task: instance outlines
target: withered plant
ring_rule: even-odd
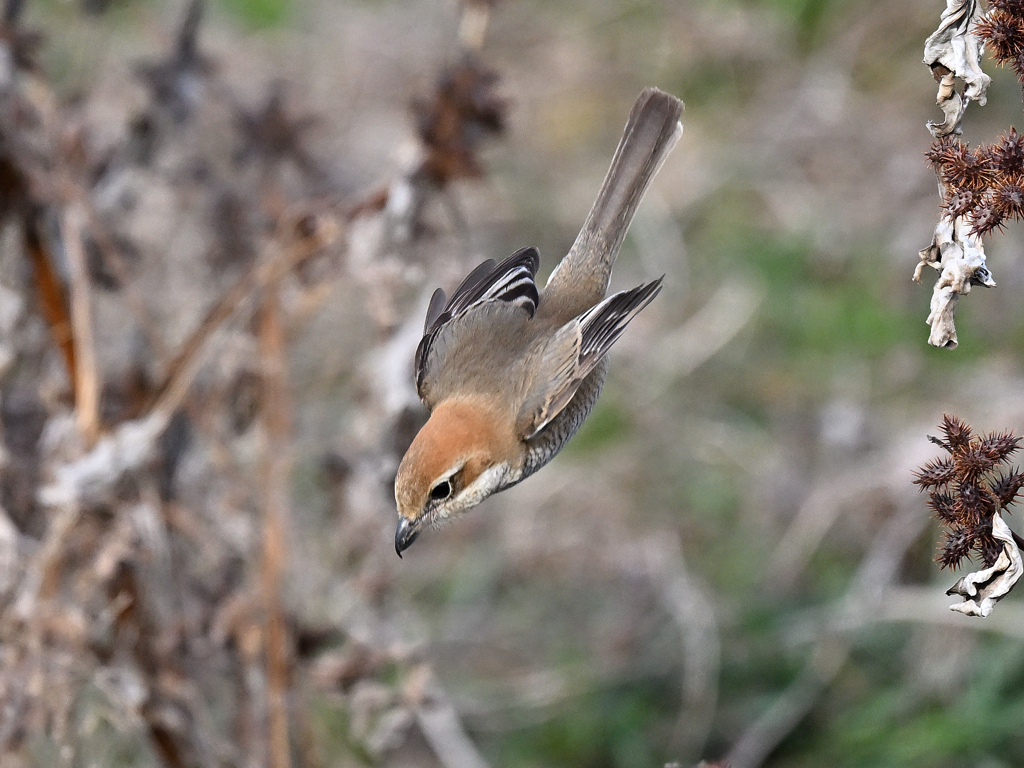
[[[1008,528],[1001,516],[1016,502],[1024,484],[1024,472],[1010,465],[1011,458],[1020,448],[1021,438],[1008,431],[976,434],[969,425],[954,416],[944,415],[940,428],[944,437],[929,437],[948,454],[927,463],[917,471],[914,483],[930,493],[928,505],[946,531],[936,559],[943,568],[959,568],[965,558],[977,558],[985,569],[965,577],[949,591],[970,599],[959,605],[972,602],[980,615],[987,613],[981,602],[988,598],[987,608],[1011,590],[1021,573],[1019,548],[1024,542]],[[975,612],[954,605],[957,609],[970,614]]]
[[[932,441],[943,448],[949,454],[927,463],[917,472],[914,483],[929,492],[929,505],[938,521],[947,529],[944,542],[936,559],[943,568],[959,568],[964,559],[975,555],[988,567],[994,564],[1002,550],[1002,544],[992,536],[993,515],[1002,510],[1007,510],[1016,501],[1024,482],[1024,474],[1016,468],[1009,468],[1010,457],[1020,448],[1020,438],[1007,431],[975,436],[971,427],[954,416],[945,415],[941,427],[945,439],[932,437]]]
[[[921,261],[913,276],[919,282],[925,265],[933,267],[941,273],[934,289],[928,321],[932,328],[928,343],[952,349],[958,344],[953,318],[958,298],[975,285],[994,286],[995,282],[987,266],[982,237],[1002,229],[1010,220],[1024,220],[1024,140],[1014,126],[992,143],[983,143],[973,148],[959,138],[967,105],[972,99],[984,105],[990,78],[979,67],[986,47],[999,65],[1012,67],[1024,89],[1024,4],[1019,0],[992,0],[987,14],[978,0],[949,0],[938,30],[926,41],[925,60],[939,84],[937,102],[946,118],[941,123],[929,122],[927,127],[935,139],[926,156],[935,169],[943,212],[930,245],[919,253]],[[965,83],[961,92],[956,89],[957,79]]]

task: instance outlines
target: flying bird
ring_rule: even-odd
[[[580,427],[595,404],[608,371],[608,351],[635,316],[651,302],[661,289],[662,279],[606,296],[614,261],[643,194],[681,134],[682,101],[671,95],[650,87],[642,92],[634,105],[600,191],[577,238],[541,290],[534,281],[541,261],[536,247],[523,248],[499,263],[489,259],[472,271],[448,298],[441,288],[433,294],[427,312],[424,333],[414,356],[417,393],[432,414],[405,453],[396,477],[395,491],[399,520],[394,543],[399,557],[423,529],[465,512],[493,494],[520,482],[551,460]]]

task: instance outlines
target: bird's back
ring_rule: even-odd
[[[529,383],[530,368],[522,363],[539,341],[551,332],[549,324],[533,321],[522,308],[498,301],[492,301],[478,306],[450,322],[433,342],[429,364],[422,388],[431,402],[439,402],[452,397],[484,396],[497,403],[504,403],[510,411],[522,400]]]

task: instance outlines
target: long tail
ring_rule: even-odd
[[[605,295],[616,256],[642,197],[657,172],[682,133],[681,116],[684,104],[679,99],[655,88],[646,88],[635,103],[599,193],[584,224],[571,249],[549,278],[542,301],[557,304],[559,315],[575,316],[592,306]]]

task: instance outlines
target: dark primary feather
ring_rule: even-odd
[[[445,305],[445,292],[439,288],[433,295],[428,308],[424,335],[420,342],[415,355],[415,365],[417,388],[422,393],[423,378],[430,349],[440,330],[449,322],[480,303],[488,301],[504,301],[526,309],[532,318],[539,302],[539,293],[534,279],[540,264],[540,256],[536,248],[528,247],[520,250],[496,265],[493,259],[486,260],[473,270],[462,282]]]
[[[518,431],[525,440],[534,439],[572,400],[584,379],[594,370],[623,332],[628,323],[660,293],[663,277],[648,284],[615,294],[558,329],[536,363],[538,374],[533,394],[525,400],[518,419]]]
[[[660,291],[664,276],[648,284],[615,294],[581,317],[581,338],[579,356],[582,365],[592,358],[601,359],[621,335],[627,325],[637,313],[647,306]]]
[[[424,334],[428,333],[432,325],[434,325],[442,312],[446,302],[446,296],[445,291],[441,288],[437,288],[431,297],[426,315],[424,330]]]

